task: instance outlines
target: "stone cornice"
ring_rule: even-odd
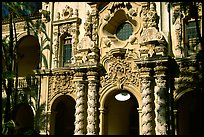
[[[25,21],[25,18],[28,17],[30,17],[28,18],[32,20],[37,19],[41,19],[41,14],[39,13],[35,13],[37,14],[26,15],[28,16],[22,16],[15,18],[14,19],[15,22],[20,22]],[[9,19],[5,19],[3,20],[2,21],[2,25],[9,24]]]

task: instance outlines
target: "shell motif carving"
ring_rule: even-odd
[[[64,18],[70,18],[73,14],[73,9],[67,5],[66,4],[65,9],[62,10],[62,15],[61,13],[62,17],[62,18],[66,19]]]

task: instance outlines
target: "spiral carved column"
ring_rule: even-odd
[[[85,91],[85,83],[84,83],[82,75],[84,74],[78,72],[76,79],[75,77],[76,90],[76,94],[77,96],[75,110],[76,108],[75,115],[75,129],[74,134],[77,135],[84,135],[85,133],[86,122],[84,121],[86,120],[85,117],[86,107],[85,102],[86,104],[85,94],[86,96]],[[79,74],[81,75],[78,75]]]
[[[154,92],[155,98],[155,121],[156,125],[155,129],[156,135],[167,135],[167,124],[166,111],[167,107],[166,100],[168,97],[167,91],[166,89],[167,83],[166,79],[165,72],[167,68],[166,66],[167,60],[163,59],[164,60],[156,63],[156,67],[154,68],[155,76],[155,83],[156,81],[155,90],[155,94]]]
[[[157,76],[155,80],[156,81],[155,92],[155,112],[156,118],[155,116],[156,128],[155,126],[156,135],[166,135],[167,133],[166,116],[166,88],[165,89],[166,85],[166,81],[164,76]]]
[[[88,99],[87,106],[88,104],[87,115],[88,113],[87,120],[87,135],[98,135],[98,116],[97,103],[98,105],[97,100],[97,88],[98,84],[97,82],[98,82],[96,78],[97,74],[97,72],[93,72],[91,71],[87,73],[88,81]]]
[[[150,87],[151,81],[150,77],[143,77],[141,78],[142,90],[142,134],[145,135],[153,135],[155,134],[154,127],[154,112],[152,104],[152,99],[153,101],[152,97],[151,86]]]

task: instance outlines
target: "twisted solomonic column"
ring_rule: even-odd
[[[95,77],[97,74],[97,72],[89,72],[87,73],[88,77],[88,99],[87,106],[88,104],[87,115],[88,113],[87,122],[87,135],[98,135],[98,113],[97,108],[98,110],[97,105],[97,81]]]
[[[142,77],[141,79],[142,89],[141,87],[142,93],[142,134],[145,135],[153,135],[155,134],[154,127],[154,112],[152,103],[153,101],[151,89],[150,83],[151,85],[151,81],[150,77]]]
[[[80,80],[81,81],[75,81],[76,85],[76,94],[77,96],[75,110],[76,108],[75,115],[75,129],[74,134],[77,135],[84,135],[85,133],[85,129],[86,125],[85,120],[86,120],[85,118],[85,114],[86,110],[85,105],[86,100],[85,99],[85,85],[84,81]]]
[[[157,76],[155,80],[156,81],[155,92],[155,112],[156,118],[155,116],[156,128],[155,126],[156,135],[166,135],[167,133],[166,115],[166,100],[167,96],[165,95],[167,95],[166,86],[166,81],[164,76]]]

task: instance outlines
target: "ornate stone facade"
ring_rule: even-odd
[[[199,91],[203,89],[198,86],[201,81],[201,60],[196,60],[195,56],[187,57],[179,47],[183,45],[183,31],[182,20],[179,3],[173,5],[170,13],[166,8],[168,3],[158,2],[79,2],[74,3],[70,2],[43,2],[41,14],[46,27],[47,36],[51,39],[48,43],[49,49],[43,52],[49,63],[46,69],[42,66],[39,70],[41,82],[40,87],[42,99],[41,102],[46,102],[46,111],[48,115],[47,126],[47,133],[50,134],[64,134],[87,135],[112,134],[129,134],[152,135],[161,135],[176,134],[176,130],[180,131],[182,127],[176,127],[174,121],[182,123],[173,112],[175,112],[183,114],[179,107],[179,100],[188,90]],[[65,65],[63,64],[64,50],[64,44],[67,37],[71,38],[71,61]],[[71,120],[68,119],[72,113],[68,111],[67,116],[63,116],[58,109],[63,102],[66,102],[63,109],[74,108],[74,114]],[[120,102],[115,99],[115,95],[123,92],[127,93],[131,96],[128,101]],[[57,114],[64,118],[65,125],[57,125]],[[17,22],[18,30],[22,30],[24,26],[24,22]],[[8,31],[8,24],[3,24],[3,35]],[[161,14],[172,17],[172,20],[164,18]],[[113,116],[112,110],[117,111],[118,116]],[[122,23],[131,26],[125,29],[126,26],[120,27]],[[162,30],[169,30],[168,37]],[[118,125],[129,125],[131,126],[122,128]],[[124,119],[116,119],[120,116],[124,116]],[[124,39],[120,39],[117,35],[121,35]],[[42,41],[46,36],[41,35]],[[129,120],[123,120],[129,116]],[[71,97],[65,101],[67,96]],[[43,11],[47,11],[44,16]],[[169,54],[173,52],[173,56]],[[122,107],[125,103],[126,107]],[[160,25],[167,23],[167,25]]]

